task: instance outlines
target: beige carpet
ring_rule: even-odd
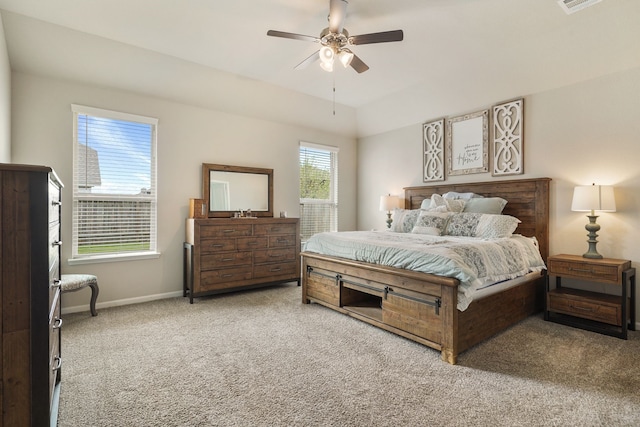
[[[640,332],[633,332],[626,341],[547,322],[537,315],[462,354],[456,367],[444,363],[436,351],[319,306],[300,304],[300,288],[292,284],[201,299],[189,306],[187,298],[176,298],[129,306],[100,310],[98,318],[82,312],[64,316],[62,351],[63,363],[59,426],[483,426],[640,426]]]

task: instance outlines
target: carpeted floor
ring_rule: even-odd
[[[541,316],[534,316],[462,354],[456,367],[442,361],[438,352],[315,304],[303,305],[300,301],[300,288],[292,284],[198,299],[190,306],[187,298],[175,298],[128,306],[100,310],[97,318],[81,312],[64,316],[62,347],[63,367],[58,426],[487,426],[640,426],[640,332],[631,332],[627,341],[543,321]]]

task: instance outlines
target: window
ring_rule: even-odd
[[[338,148],[300,142],[300,204],[301,234],[303,243],[315,233],[330,231],[337,231],[338,195]]]
[[[86,260],[147,256],[157,256],[156,227],[157,194],[156,181],[156,137],[157,119],[76,105],[72,105],[74,133],[73,163],[72,254],[71,263]]]

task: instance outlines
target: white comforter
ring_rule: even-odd
[[[417,271],[459,279],[458,310],[465,310],[471,302],[475,291],[498,282],[518,277],[533,271],[540,271],[546,268],[539,251],[536,239],[517,235],[508,238],[494,239],[484,239],[464,237],[440,236],[382,231],[357,231],[353,232],[340,232],[320,233],[311,237],[306,244],[305,251],[340,257],[370,263]]]

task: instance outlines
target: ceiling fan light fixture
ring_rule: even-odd
[[[354,55],[349,49],[342,49],[338,54],[338,58],[344,67],[347,68],[350,64],[353,59]]]
[[[323,46],[320,50],[320,60],[324,63],[330,63],[332,64],[334,60],[335,53],[332,47],[328,46]]]
[[[333,72],[333,61],[329,62],[320,61],[320,67],[324,70],[328,72]]]

